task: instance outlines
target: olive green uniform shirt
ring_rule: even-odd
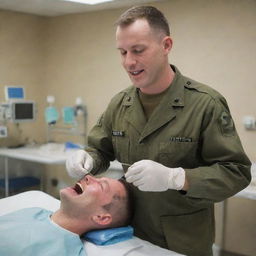
[[[221,201],[235,194],[247,186],[250,181],[250,162],[243,150],[225,99],[218,92],[207,86],[192,80],[182,75],[176,67],[172,66],[176,74],[173,81],[159,104],[147,120],[143,110],[135,87],[130,87],[116,95],[112,100],[104,113],[90,133],[88,139],[89,151],[96,163],[91,173],[96,174],[107,169],[110,161],[116,159],[121,162],[132,164],[137,161],[144,159],[149,159],[160,163],[168,167],[184,167],[189,184],[189,189],[186,194],[181,191],[171,190],[164,192],[142,192],[133,186],[135,210],[133,224],[137,236],[165,248],[190,256],[212,256],[212,245],[214,241],[215,226],[214,221],[214,203]]]
[[[142,93],[139,89],[138,92],[139,98],[143,108],[146,119],[147,121],[151,115],[156,107],[158,106],[162,98],[166,92],[166,91],[163,92],[159,94],[156,94],[150,95]]]

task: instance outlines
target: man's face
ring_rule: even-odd
[[[149,27],[148,22],[144,19],[140,19],[125,27],[117,27],[116,36],[116,40],[117,48],[120,52],[123,66],[135,86],[143,91],[147,92],[147,90],[158,85],[157,84],[161,79],[162,73],[168,62],[168,53],[164,46],[164,37]]]
[[[110,203],[114,195],[118,195],[125,198],[126,193],[125,189],[122,183],[117,180],[105,177],[101,178],[96,178],[92,176],[88,175],[81,180],[73,187],[69,187],[65,188],[60,191],[61,207],[65,212],[71,216],[78,218],[82,218],[90,216],[95,214],[103,210],[102,206]]]

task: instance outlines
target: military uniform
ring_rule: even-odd
[[[116,95],[112,100],[104,113],[90,133],[88,139],[89,151],[95,161],[95,167],[92,172],[96,174],[106,169],[110,161],[116,159],[121,162],[130,164],[143,159],[149,159],[160,163],[168,167],[184,167],[189,184],[189,189],[186,193],[182,191],[169,190],[165,192],[142,192],[133,186],[135,209],[133,224],[136,235],[155,244],[186,255],[195,256],[212,256],[212,244],[214,240],[214,202],[219,202],[233,195],[247,186],[250,181],[250,162],[243,150],[225,99],[217,92],[211,88],[183,76],[176,67],[172,66],[176,74],[172,83],[163,97],[160,104],[156,107],[149,119],[146,120],[138,95],[136,88],[132,86]]]

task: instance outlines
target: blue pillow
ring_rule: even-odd
[[[113,244],[130,239],[133,237],[134,230],[133,229],[131,226],[124,226],[126,227],[112,228],[100,230],[91,231],[86,233],[81,236],[81,238],[93,243],[97,245],[108,245]]]

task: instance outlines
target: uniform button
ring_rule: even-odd
[[[175,98],[174,101],[175,103],[179,103],[180,99],[179,98]]]
[[[191,85],[191,82],[189,81],[187,81],[187,85]]]
[[[127,97],[127,101],[130,101],[131,99],[131,97]]]

